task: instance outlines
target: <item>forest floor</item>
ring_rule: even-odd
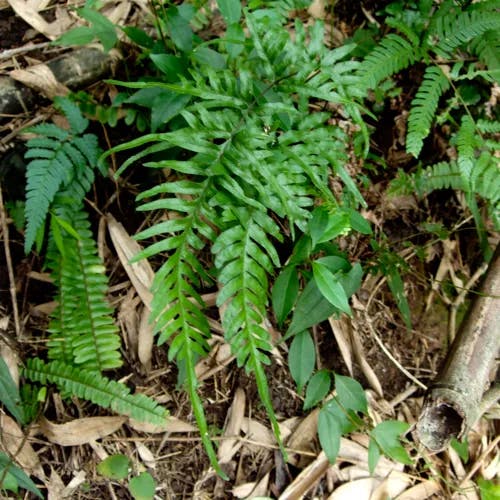
[[[296,486],[307,485],[305,498],[479,498],[470,478],[494,478],[499,459],[498,445],[485,456],[482,452],[497,436],[493,420],[481,419],[469,436],[469,462],[464,466],[453,449],[436,455],[421,454],[414,466],[404,466],[384,458],[373,478],[367,472],[367,436],[356,433],[343,440],[337,464],[325,467],[316,436],[317,410],[303,412],[303,396],[298,395],[287,366],[286,344],[275,349],[273,364],[266,370],[274,404],[290,454],[286,463],[279,452],[252,379],[236,366],[223,340],[217,307],[210,308],[214,342],[210,357],[199,365],[202,397],[214,440],[219,443],[219,459],[231,480],[224,482],[211,470],[196,429],[188,396],[176,387],[177,369],[168,361],[164,347],[154,347],[147,367],[138,359],[137,346],[141,334],[143,306],[107,232],[111,214],[122,227],[122,246],[145,222],[135,210],[135,196],[142,174],[133,171],[116,185],[111,179],[99,181],[87,201],[110,281],[109,300],[117,312],[116,319],[122,333],[125,364],[116,377],[167,406],[173,419],[167,429],[146,428],[126,421],[114,421],[115,431],[98,440],[85,424],[85,417],[103,416],[102,425],[111,425],[104,411],[83,401],[64,402],[59,394],[48,392],[43,415],[52,423],[72,422],[73,428],[39,431],[50,424],[40,420],[30,431],[29,441],[37,457],[26,454],[24,460],[40,464],[36,481],[49,498],[131,498],[123,482],[104,479],[95,468],[104,457],[120,453],[132,458],[136,471],[148,470],[156,480],[158,499],[277,497]],[[423,403],[424,387],[431,383],[446,353],[451,319],[458,325],[468,303],[451,303],[444,289],[478,286],[469,280],[483,263],[474,227],[455,192],[443,190],[423,201],[412,196],[388,197],[385,188],[397,169],[409,167],[412,161],[401,142],[401,121],[415,86],[410,76],[400,83],[404,90],[383,113],[371,146],[385,162],[385,167],[367,173],[370,182],[362,193],[369,206],[363,215],[388,236],[388,244],[408,265],[403,278],[412,316],[412,332],[406,328],[383,275],[368,273],[353,300],[353,319],[333,319],[313,329],[319,368],[326,368],[359,380],[368,393],[371,416],[376,422],[391,418],[415,423]],[[0,324],[1,342],[8,338],[20,362],[30,356],[43,355],[45,333],[53,303],[54,289],[36,253],[23,254],[23,234],[17,231],[10,218],[8,235],[2,232],[2,240],[8,244],[10,255],[0,251]],[[23,182],[23,128],[37,117],[48,118],[54,113],[50,100],[40,95],[24,113],[0,117],[0,177],[5,203],[18,198]],[[47,39],[8,8],[0,6],[0,75],[54,58],[62,49],[46,44]],[[337,2],[335,20],[329,20],[341,37],[349,37],[373,15],[382,2],[364,2],[363,10],[354,2]],[[342,242],[352,261],[369,261],[370,246],[363,238],[346,237]],[[447,239],[434,241],[420,229],[426,224],[440,221],[461,227]],[[95,124],[93,129],[112,146],[131,136],[124,124],[114,129]],[[7,264],[12,265],[22,335],[16,338]],[[87,91],[102,96],[111,90],[102,82],[95,82]],[[75,440],[72,446],[61,446],[69,432]],[[2,51],[20,49],[10,57],[2,57]],[[280,336],[270,312],[269,319],[276,336]],[[2,434],[8,432],[4,415]],[[52,21],[63,14],[51,12]],[[416,247],[425,249],[425,255],[417,253]],[[438,136],[434,145],[440,156]],[[231,438],[230,446],[221,446]]]

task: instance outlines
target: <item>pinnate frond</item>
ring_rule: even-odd
[[[51,264],[58,284],[59,294],[56,299],[59,304],[53,315],[49,330],[51,334],[48,344],[50,358],[60,360],[70,364],[99,372],[121,366],[120,338],[112,317],[112,310],[106,300],[107,280],[104,267],[97,254],[97,250],[86,214],[82,209],[71,213],[71,219],[64,221],[71,226],[77,235],[78,239],[67,233],[64,229],[60,230],[62,251],[53,256]]]
[[[440,97],[450,88],[450,82],[439,66],[428,66],[425,71],[423,82],[419,88],[415,97],[412,102],[408,122],[408,131],[406,141],[406,146],[407,152],[412,154],[417,158],[423,146],[423,140],[428,136],[436,112]]]
[[[418,49],[405,39],[399,35],[391,33],[385,36],[377,46],[366,57],[363,61],[359,69],[359,75],[367,88],[375,88],[381,81],[406,68],[416,61]]]
[[[109,408],[120,414],[128,416],[137,420],[146,421],[157,424],[163,424],[167,415],[166,410],[159,406],[157,402],[142,394],[130,394],[130,389],[123,384],[108,379],[97,372],[83,368],[71,366],[59,361],[54,361],[46,363],[37,358],[26,360],[26,366],[23,371],[24,376],[32,381],[44,384],[51,383],[55,384],[65,392],[86,400],[105,408]]]

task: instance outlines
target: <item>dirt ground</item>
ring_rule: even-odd
[[[267,370],[273,404],[284,430],[294,437],[287,463],[277,449],[254,383],[229,357],[219,331],[214,330],[213,355],[199,370],[205,375],[200,390],[213,437],[220,444],[232,414],[241,410],[245,420],[232,453],[228,452],[222,465],[231,480],[224,482],[213,473],[197,433],[192,431],[194,420],[187,395],[176,388],[177,372],[162,347],[154,347],[151,369],[146,371],[124,348],[125,365],[117,377],[133,388],[154,397],[167,407],[176,423],[165,432],[145,432],[127,422],[107,437],[76,446],[60,446],[35,430],[30,440],[43,470],[48,498],[124,498],[131,498],[124,483],[103,478],[96,471],[96,464],[105,457],[120,452],[132,458],[136,471],[149,470],[157,482],[157,497],[166,499],[279,497],[321,453],[315,434],[314,412],[303,412],[303,397],[298,395],[286,363],[287,351],[283,343],[275,350],[273,364]],[[445,355],[451,314],[458,324],[469,302],[452,307],[443,291],[453,289],[457,282],[466,283],[483,261],[473,227],[454,192],[444,190],[422,202],[413,197],[388,198],[386,191],[388,182],[397,168],[407,168],[411,163],[399,141],[398,117],[404,112],[405,94],[386,111],[380,131],[374,134],[372,147],[386,160],[387,168],[374,171],[372,182],[363,194],[369,205],[364,216],[388,236],[387,245],[408,263],[403,279],[412,314],[413,330],[408,332],[382,274],[367,273],[361,288],[353,299],[354,318],[350,323],[344,320],[318,325],[313,332],[317,345],[318,367],[353,376],[367,389],[374,421],[397,417],[414,424],[421,407],[424,391],[417,383],[430,385]],[[23,255],[23,235],[9,224],[9,243],[23,336],[13,342],[20,359],[43,354],[45,332],[55,289],[46,279],[39,255]],[[91,195],[93,224],[97,232],[103,221],[98,212],[105,208],[132,236],[143,222],[134,210],[134,197],[140,174],[132,172],[121,185],[121,190],[112,203],[107,203],[117,187],[111,180],[100,181]],[[108,236],[100,239],[110,280],[110,301],[117,311],[117,321],[124,336],[127,328],[137,328],[142,311]],[[458,476],[456,458],[446,453],[435,456],[421,456],[416,466],[407,470],[415,486],[442,475],[444,487],[427,496],[409,496],[404,498],[451,498]],[[316,480],[304,498],[327,498],[337,487],[355,482],[356,471],[363,459],[352,453]],[[0,150],[0,178],[4,192],[16,197],[22,172],[23,136],[19,131]],[[49,391],[43,411],[48,421],[61,423],[83,418],[110,415],[90,404],[75,399],[63,401],[57,393]],[[0,10],[0,50],[11,49],[47,40],[7,8]],[[7,263],[2,243],[0,254],[0,315],[2,338],[15,339]],[[348,35],[366,20],[366,15],[351,2],[340,1],[336,7],[336,28]],[[12,135],[39,113],[47,111],[47,100],[41,99],[25,114],[0,118],[0,138]],[[353,259],[376,265],[367,239],[347,237],[340,243]],[[25,67],[49,56],[41,49],[0,61],[0,74],[6,74],[15,66]],[[471,464],[480,459],[480,440],[491,440],[496,431],[490,421],[481,421],[470,441]],[[462,225],[445,243],[423,231],[424,224],[437,221]],[[340,335],[352,337],[352,372],[337,341]],[[111,145],[129,135],[129,130],[107,130]],[[367,444],[364,435],[354,435],[350,442],[357,451]],[[363,2],[363,9],[373,13],[383,2]],[[437,270],[444,269],[444,286],[434,287]],[[216,307],[208,311],[216,326],[219,319]],[[280,334],[270,313],[269,319],[278,338]],[[437,148],[432,155],[444,154]],[[405,83],[410,91],[411,78]],[[99,83],[91,91],[99,92]],[[353,164],[354,170],[365,167]]]

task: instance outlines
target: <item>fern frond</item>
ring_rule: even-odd
[[[125,385],[108,379],[97,372],[71,366],[59,361],[54,361],[46,363],[37,358],[26,360],[26,366],[23,370],[23,375],[30,380],[44,384],[51,383],[55,384],[64,392],[86,400],[105,408],[109,408],[118,413],[142,421],[148,421],[155,424],[163,424],[167,415],[166,410],[159,406],[157,402],[142,394],[130,394],[130,389]]]
[[[428,66],[425,71],[423,81],[417,92],[415,97],[412,102],[408,122],[408,131],[406,141],[406,149],[408,153],[413,154],[416,158],[420,153],[424,140],[430,132],[431,125],[434,118],[440,97],[449,89],[450,83],[448,79],[441,69],[437,66]]]
[[[461,125],[456,135],[457,148],[458,152],[458,159],[457,163],[465,183],[470,183],[472,170],[475,162],[475,149],[477,144],[475,124],[471,117],[465,114],[462,118]]]
[[[112,308],[106,303],[107,281],[104,267],[97,254],[97,250],[85,212],[81,209],[73,212],[70,220],[66,220],[78,235],[78,239],[62,230],[60,233],[62,238],[63,252],[51,260],[59,286],[58,307],[54,313],[49,329],[51,336],[48,343],[49,357],[99,372],[121,366],[120,338],[112,317]]]
[[[230,226],[220,234],[212,247],[215,258],[215,265],[218,270],[219,281],[222,285],[217,301],[218,305],[224,309],[222,321],[226,338],[236,357],[238,366],[245,366],[246,371],[255,374],[260,397],[265,406],[276,436],[279,440],[279,428],[270,399],[268,386],[263,366],[270,364],[269,354],[272,348],[270,333],[265,327],[268,283],[267,276],[274,268],[279,266],[279,257],[268,235],[280,238],[279,227],[263,212],[241,208],[234,210],[224,216]]]
[[[361,64],[358,73],[366,88],[374,88],[383,80],[413,64],[418,56],[418,48],[413,45],[402,37],[396,34],[387,34],[381,41],[365,58]]]
[[[484,32],[482,36],[474,40],[471,44],[472,51],[478,56],[480,61],[484,63],[490,71],[499,73],[500,67],[500,39],[497,31],[489,30]]]
[[[35,240],[37,233],[44,224],[50,206],[58,192],[65,189],[72,189],[76,204],[80,202],[92,183],[94,178],[93,170],[97,165],[97,160],[101,152],[98,146],[97,137],[92,134],[82,134],[88,125],[88,121],[82,117],[77,107],[65,99],[61,99],[58,104],[64,111],[70,114],[69,121],[73,128],[69,132],[62,129],[53,124],[40,124],[29,130],[39,136],[28,141],[27,145],[28,149],[25,157],[32,160],[27,164],[27,179],[25,215],[26,219],[25,248],[26,254],[30,250]]]
[[[436,17],[436,22],[432,24],[429,33],[430,38],[437,37],[437,42],[433,43],[432,46],[435,52],[442,57],[448,58],[456,48],[472,40],[481,36],[488,31],[492,31],[498,33],[500,29],[500,14],[497,10],[493,9],[490,11],[480,10],[464,11],[460,11],[455,14],[451,12]]]

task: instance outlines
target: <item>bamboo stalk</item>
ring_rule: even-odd
[[[500,346],[500,245],[498,245],[478,294],[475,298],[450,349],[439,374],[429,391],[416,427],[417,438],[429,451],[437,452],[445,449],[453,437],[460,439],[481,415],[483,395],[490,382],[490,375],[495,366],[495,362]]]

